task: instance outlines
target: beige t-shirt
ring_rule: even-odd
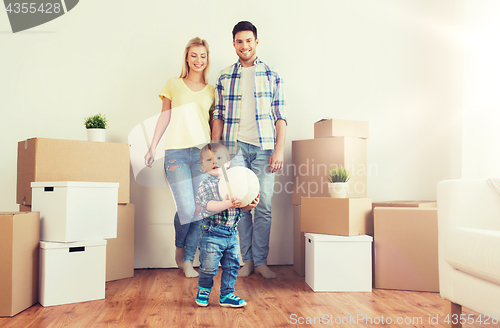
[[[250,144],[260,147],[259,136],[256,118],[255,97],[254,93],[255,91],[255,65],[250,67],[242,67],[241,78],[241,87],[242,93],[241,110],[238,134],[238,140]]]
[[[213,109],[215,96],[215,88],[210,85],[206,85],[204,89],[195,92],[188,88],[182,78],[172,78],[167,81],[165,86],[161,91],[159,95],[160,99],[166,97],[171,100],[171,119],[166,131],[166,140],[165,149],[181,149],[195,147],[201,148],[211,140],[209,123],[210,113]]]

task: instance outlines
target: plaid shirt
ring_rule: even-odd
[[[285,104],[283,86],[283,81],[279,76],[277,71],[271,68],[257,58],[255,61],[255,85],[254,92],[256,108],[255,113],[257,124],[260,145],[262,150],[274,149],[276,140],[275,124],[277,120],[282,119],[286,121]],[[242,92],[240,83],[242,67],[240,61],[221,71],[217,80],[216,88],[215,107],[213,119],[220,119],[224,121],[224,125],[222,139],[229,142],[234,145],[237,141],[239,124],[241,113]],[[230,151],[234,154],[234,148]]]
[[[198,193],[195,199],[197,204],[201,205],[202,209],[200,213],[200,217],[204,219],[208,219],[218,224],[227,226],[231,227],[236,225],[241,217],[241,211],[242,212],[240,208],[232,208],[219,212],[208,211],[206,207],[208,202],[213,200],[218,201],[222,201],[221,197],[218,190],[218,185],[220,178],[210,175],[207,176],[209,177],[202,181],[198,189]]]

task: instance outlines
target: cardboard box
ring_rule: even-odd
[[[19,205],[19,212],[31,212],[31,205]]]
[[[30,307],[38,302],[38,287],[39,255],[38,251],[40,218],[38,212],[0,212],[0,316],[13,316],[22,311]]]
[[[371,198],[353,198],[303,197],[301,208],[301,231],[304,232],[326,234],[345,236],[366,235],[373,235],[373,225],[371,213]]]
[[[438,259],[438,241],[437,208],[401,207],[377,207],[374,211],[374,237],[375,259],[375,288],[435,292],[439,292]]]
[[[135,208],[134,204],[120,204],[118,207],[118,217],[117,238],[107,240],[106,255],[106,281],[110,281],[132,277],[134,276],[134,224]]]
[[[40,241],[69,242],[113,238],[117,238],[117,217],[118,183],[100,182],[55,181],[51,182],[32,182],[32,210],[40,212],[41,225],[40,232]]]
[[[18,143],[17,182],[17,196],[16,200],[18,204],[31,205],[31,182],[46,181],[79,181],[102,182],[116,182],[120,183],[118,199],[118,203],[130,203],[130,161],[128,145],[119,143],[95,142],[36,138],[32,138]]]
[[[424,200],[410,201],[406,200],[401,200],[399,201],[385,201],[372,203],[372,208],[374,209],[377,207],[405,207],[426,208],[435,208],[437,207],[437,203],[436,201]],[[375,276],[375,261],[373,261],[373,273]],[[375,258],[375,248],[373,248],[373,258]],[[373,281],[375,281],[375,277],[374,275]]]
[[[367,173],[370,169],[367,166],[367,140],[358,138],[346,137],[333,137],[326,138],[292,141],[292,166],[293,172],[288,173],[293,175],[293,183],[292,204],[299,205],[302,197],[330,197],[329,193],[327,176],[329,168],[341,165],[345,167],[350,173],[349,189],[347,193],[347,197],[367,197]]]
[[[368,134],[369,130],[368,122],[364,121],[341,120],[339,119],[323,119],[314,123],[314,138],[333,137],[337,136],[342,137],[368,138]]]
[[[293,226],[294,236],[293,234],[294,241],[294,245],[293,252],[294,256],[293,267],[296,272],[299,276],[305,276],[305,239],[304,234],[301,230],[301,205],[293,205]]]
[[[71,243],[40,242],[40,296],[39,301],[42,306],[49,306],[96,300],[105,298],[106,256],[106,240],[96,240]]]
[[[426,200],[410,201],[406,201],[402,200],[403,201],[388,201],[376,202],[372,203],[372,208],[379,207],[408,207],[431,208],[435,208],[437,207],[437,203],[436,201]]]
[[[306,265],[305,282],[316,292],[320,291],[355,292],[372,292],[372,237],[367,235],[355,236],[338,236],[319,234],[306,233]]]

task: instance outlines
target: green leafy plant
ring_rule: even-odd
[[[105,115],[99,113],[99,114],[85,118],[85,127],[88,129],[97,128],[106,129],[108,125],[108,121],[105,116]]]
[[[336,166],[332,167],[328,173],[327,177],[330,183],[348,182],[349,178],[350,180],[350,175],[348,171],[341,165],[340,166]]]

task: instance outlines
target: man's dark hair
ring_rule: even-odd
[[[233,41],[235,38],[235,36],[238,32],[243,31],[252,31],[254,35],[254,38],[257,39],[257,29],[251,22],[247,21],[241,21],[235,25],[232,32],[233,36]]]

